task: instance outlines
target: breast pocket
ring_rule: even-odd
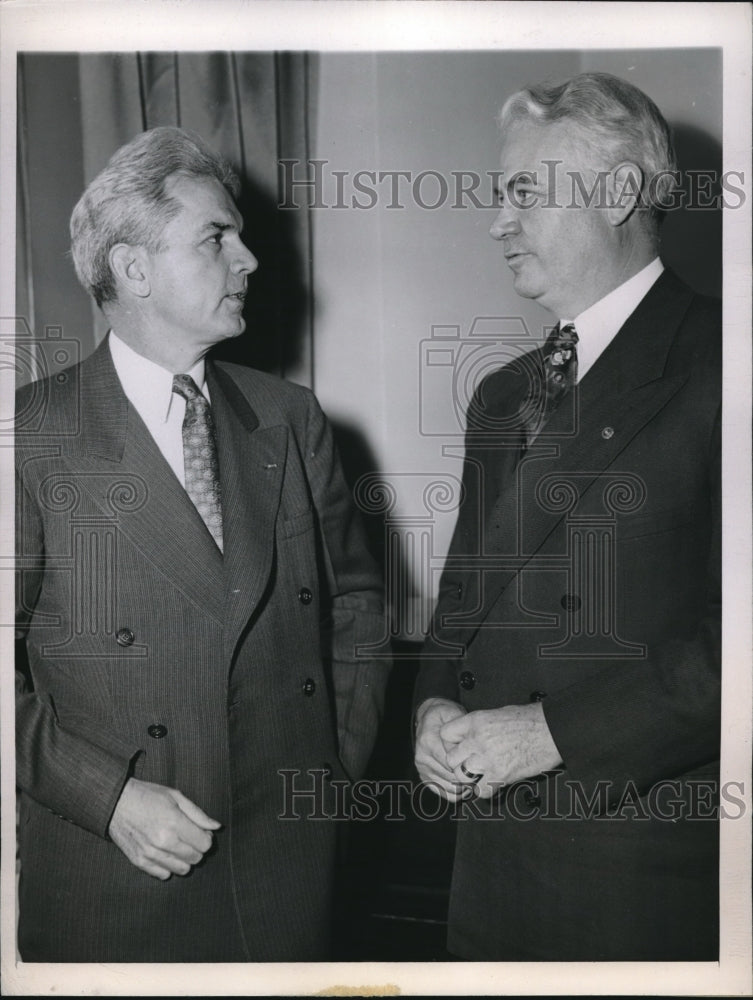
[[[281,520],[278,524],[278,537],[281,539],[288,539],[305,533],[314,529],[314,510],[310,508],[289,518]]]

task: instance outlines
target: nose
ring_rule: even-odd
[[[252,274],[258,267],[258,261],[256,258],[246,246],[239,238],[239,247],[234,264],[234,270],[240,274]]]
[[[520,225],[517,217],[511,209],[506,206],[500,210],[490,228],[490,235],[495,240],[503,240],[506,236],[517,234],[520,230]]]

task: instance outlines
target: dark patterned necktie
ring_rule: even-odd
[[[185,489],[221,551],[223,547],[223,526],[219,472],[213,420],[209,404],[190,376],[186,374],[175,374],[173,381],[173,391],[185,398],[186,406],[182,427],[184,459]]]
[[[569,323],[554,330],[547,340],[542,351],[544,377],[541,396],[533,414],[526,422],[526,447],[530,447],[566,394],[573,388],[577,381],[577,351],[578,335],[573,324]]]

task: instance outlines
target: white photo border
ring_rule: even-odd
[[[0,215],[0,319],[14,316],[16,89],[16,56],[22,51],[298,50],[323,51],[527,49],[536,50],[718,47],[723,51],[724,169],[744,171],[746,202],[738,211],[725,210],[723,237],[725,335],[723,473],[724,506],[723,713],[722,780],[745,780],[746,818],[721,822],[721,946],[719,963],[377,963],[262,965],[95,965],[22,963],[15,958],[15,867],[13,705],[11,628],[0,628],[3,831],[0,918],[3,992],[9,995],[451,995],[570,995],[575,994],[750,995],[753,990],[751,967],[751,707],[753,700],[751,661],[751,261],[751,6],[743,3],[493,3],[308,0],[56,0],[31,2],[0,2]],[[13,550],[12,449],[0,449],[0,567],[7,571]],[[0,420],[12,420],[14,370],[0,365]],[[0,572],[1,625],[12,625],[13,573]]]

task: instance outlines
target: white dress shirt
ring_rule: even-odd
[[[173,377],[173,373],[134,351],[111,330],[109,336],[109,346],[114,366],[125,395],[139,414],[163,455],[181,484],[185,487],[184,461],[182,427],[185,411],[185,399],[172,391]],[[205,378],[205,363],[203,358],[186,373],[190,375],[203,395],[210,401]]]
[[[579,382],[597,360],[662,273],[665,267],[657,256],[653,261],[636,274],[573,319],[561,319],[559,324],[574,323],[578,335],[577,354],[577,378]]]

